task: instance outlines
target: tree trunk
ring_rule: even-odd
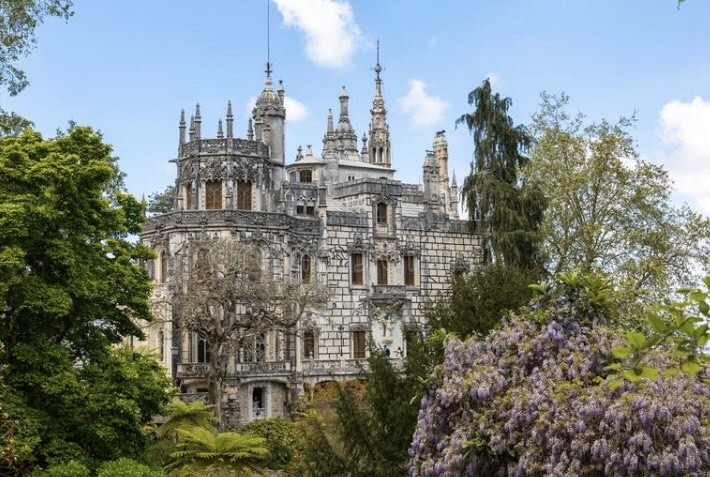
[[[222,403],[224,391],[224,385],[226,377],[226,358],[223,354],[223,347],[219,343],[211,344],[209,345],[210,351],[210,372],[208,378],[208,402],[215,405],[214,411],[218,428],[221,430],[223,427],[222,412]]]

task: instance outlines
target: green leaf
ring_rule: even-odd
[[[612,348],[611,352],[614,357],[620,359],[625,359],[632,355],[633,354],[633,350],[631,348],[623,346],[618,346],[613,348]]]
[[[614,379],[608,382],[609,388],[613,391],[617,389],[623,382],[623,381],[617,378],[618,379]]]
[[[666,370],[661,374],[665,377],[674,377],[678,375],[680,371],[680,369],[678,368],[670,368]]]
[[[704,302],[707,298],[707,293],[705,293],[697,290],[695,291],[690,292],[689,296],[690,300],[697,302]]]
[[[639,382],[642,378],[640,374],[641,373],[637,374],[634,370],[630,370],[628,369],[623,371],[623,377],[632,382]]]
[[[658,314],[654,313],[648,313],[647,317],[650,324],[653,330],[659,333],[664,333],[667,327],[666,324]]]
[[[647,367],[643,367],[641,375],[645,378],[650,380],[653,381],[657,380],[659,376],[659,371],[654,368]]]
[[[691,376],[695,376],[696,375],[700,372],[701,368],[697,363],[688,361],[690,362],[686,362],[681,365],[681,370],[685,373]]]
[[[647,342],[645,336],[641,333],[633,331],[628,331],[625,336],[627,341],[633,348],[637,349],[641,349],[645,347]]]
[[[614,363],[609,365],[604,368],[606,370],[614,371],[618,371],[622,369],[623,367],[624,366],[620,363]]]
[[[703,315],[708,316],[710,312],[710,306],[707,302],[703,301],[705,302],[700,302],[698,305],[699,310]]]

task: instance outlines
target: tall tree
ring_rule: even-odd
[[[261,253],[255,245],[230,239],[217,239],[191,240],[185,256],[185,260],[178,275],[178,294],[175,305],[179,313],[181,327],[196,334],[206,341],[210,356],[208,383],[208,401],[213,404],[219,427],[223,425],[221,414],[221,400],[224,393],[229,357],[241,348],[262,362],[266,358],[258,355],[264,351],[258,347],[256,338],[270,332],[279,332],[285,335],[295,335],[297,322],[309,311],[315,311],[324,303],[326,295],[324,288],[316,284],[301,284],[291,283],[286,279],[274,279],[270,273],[264,273]]]
[[[150,280],[137,261],[153,257],[150,250],[127,239],[140,231],[144,215],[140,203],[120,189],[121,174],[109,146],[90,128],[74,126],[54,139],[44,140],[39,133],[30,132],[0,141],[0,333],[0,364],[5,365],[9,414],[23,421],[22,431],[33,435],[25,441],[41,466],[53,457],[79,456],[83,459],[98,459],[130,453],[144,444],[141,437],[143,427],[166,399],[168,383],[158,364],[131,354],[121,354],[111,348],[126,337],[142,335],[133,318],[151,319],[149,304]]]
[[[68,19],[73,13],[71,9],[73,4],[73,0],[0,0],[0,86],[7,89],[11,96],[16,95],[28,85],[28,81],[24,72],[19,68],[17,64],[21,58],[28,55],[35,45],[36,41],[35,31],[38,25],[42,23],[46,17],[54,16]],[[0,137],[17,134],[22,130],[29,127],[32,123],[12,112],[8,112],[0,108]]]
[[[490,82],[487,78],[482,85],[469,93],[468,102],[474,109],[473,113],[464,113],[455,124],[465,124],[473,136],[475,151],[470,173],[464,181],[462,189],[470,219],[484,239],[484,261],[524,267],[534,267],[540,264],[537,244],[538,240],[537,230],[542,218],[545,206],[545,200],[539,189],[529,184],[519,171],[530,161],[525,153],[532,143],[532,137],[523,125],[515,126],[508,112],[513,100],[492,92]]]
[[[616,125],[605,121],[587,124],[581,114],[571,118],[567,111],[568,97],[543,94],[540,109],[533,117],[533,130],[537,139],[526,174],[543,191],[549,203],[542,228],[544,238],[543,245],[549,271],[555,273],[577,268],[584,272],[601,271],[615,278],[616,284],[629,293],[649,300],[681,285],[685,286],[698,280],[694,275],[710,268],[710,220],[684,206],[676,207],[671,201],[672,184],[664,168],[639,159],[628,129],[633,121],[622,117]]]

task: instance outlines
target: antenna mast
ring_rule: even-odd
[[[267,76],[270,76],[272,71],[271,69],[270,56],[270,6],[271,0],[267,0],[267,55],[266,72]]]

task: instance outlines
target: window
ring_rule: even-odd
[[[297,205],[296,208],[296,212],[298,215],[302,215],[305,213],[305,209],[304,205]]]
[[[242,210],[252,210],[252,183],[249,181],[237,181],[237,209]]]
[[[415,286],[415,263],[414,256],[410,255],[403,256],[404,262],[404,286]]]
[[[163,250],[160,255],[160,274],[159,279],[160,283],[165,283],[168,277],[168,254]]]
[[[297,175],[295,171],[289,174],[290,182],[294,182],[294,184],[297,180]]]
[[[305,284],[309,284],[311,280],[311,261],[310,256],[304,255],[301,259],[301,282]]]
[[[299,173],[299,182],[304,183],[311,183],[312,181],[312,171],[309,169],[305,170],[300,170]]]
[[[388,265],[386,260],[377,260],[377,285],[388,285]]]
[[[312,330],[308,330],[304,332],[303,345],[303,354],[304,358],[315,358],[315,332]]]
[[[185,209],[187,210],[191,210],[192,208],[192,193],[193,193],[191,185],[186,185],[185,188]]]
[[[265,389],[261,387],[254,387],[252,391],[252,407],[253,415],[252,417],[256,419],[261,418],[265,418],[267,414],[265,395]]]
[[[366,359],[366,332],[362,330],[358,330],[352,332],[353,348],[353,359]]]
[[[378,225],[386,225],[388,221],[387,218],[387,205],[384,203],[378,203],[376,209],[376,220]]]
[[[363,285],[363,257],[361,253],[353,253],[351,256],[351,280],[353,285]]]
[[[202,363],[210,363],[210,353],[207,344],[206,340],[200,337],[197,343],[197,362]]]
[[[315,215],[315,210],[314,206],[306,206],[306,215],[310,215],[311,216]]]
[[[205,184],[205,205],[206,209],[222,209],[222,183],[218,181],[210,181]]]

